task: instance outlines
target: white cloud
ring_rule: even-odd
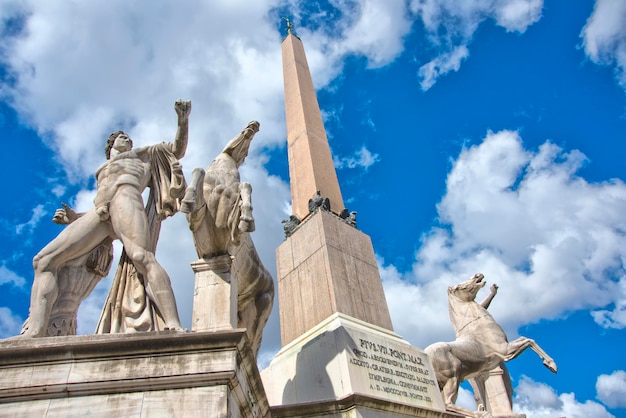
[[[457,399],[455,403],[456,405],[471,411],[476,411],[476,402],[472,391],[466,389],[462,387],[459,387],[458,395]]]
[[[515,412],[524,413],[529,417],[538,418],[552,418],[561,416],[571,418],[610,418],[614,416],[608,412],[604,406],[593,401],[588,401],[581,403],[576,400],[574,393],[567,393],[558,395],[553,388],[543,383],[537,382],[523,375],[521,379],[514,391],[515,395],[513,400]]]
[[[348,168],[352,169],[355,168],[362,168],[366,170],[371,166],[380,160],[380,155],[370,152],[364,145],[360,149],[355,152],[352,156],[344,157],[334,157],[334,164],[337,169]]]
[[[25,320],[14,314],[9,308],[5,307],[0,307],[0,339],[9,337],[17,335],[20,333],[22,324]]]
[[[458,2],[454,0],[412,0],[409,7],[411,11],[419,15],[423,22],[426,29],[434,36],[438,32],[442,35],[437,41],[451,43],[457,40],[469,40],[481,22],[487,19],[494,19],[497,25],[502,27],[508,31],[516,31],[522,33],[531,25],[540,19],[543,6],[543,0],[467,0],[463,2]]]
[[[619,0],[596,0],[594,10],[592,14],[588,19],[586,24],[582,30],[581,35],[585,52],[590,58],[595,63],[614,67],[616,77],[621,86],[626,89],[626,2]]]
[[[23,233],[29,233],[33,231],[39,223],[42,218],[46,215],[46,212],[43,205],[39,204],[32,209],[32,214],[30,219],[26,222],[15,226],[15,233],[20,236]]]
[[[596,383],[596,388],[598,399],[610,408],[626,408],[626,372],[623,370],[618,370],[608,375],[603,374],[599,376]]]
[[[24,278],[13,271],[9,269],[4,265],[0,265],[0,285],[7,284],[17,287],[22,287],[25,285],[26,281]]]
[[[497,25],[503,27],[508,32],[513,31],[523,33],[531,25],[540,19],[544,0],[466,0],[461,2],[453,0],[411,0],[409,10],[420,18],[432,43],[439,47],[438,56],[429,62],[421,66],[418,74],[423,91],[427,90],[433,86],[439,77],[453,70],[458,72],[461,62],[469,56],[468,46],[476,30],[484,20],[493,19]]]
[[[190,152],[200,161],[211,160],[218,148],[201,147],[201,142],[214,137],[218,142],[240,129],[250,120],[256,118],[262,122],[265,133],[257,140],[267,145],[277,144],[283,134],[282,122],[279,35],[265,19],[266,12],[275,2],[258,0],[254,5],[222,2],[201,5],[164,3],[147,8],[141,3],[116,1],[83,3],[61,2],[27,2],[28,15],[24,31],[3,47],[3,60],[16,80],[15,86],[4,86],[5,93],[10,95],[20,113],[29,120],[40,133],[46,134],[72,179],[79,180],[91,174],[103,160],[103,146],[109,132],[120,127],[127,129],[139,146],[173,137],[176,128],[173,102],[178,98],[191,99],[194,103],[191,119],[191,135]]]
[[[448,73],[451,71],[458,71],[460,68],[461,62],[468,58],[469,52],[465,44],[453,49],[451,52],[442,54],[436,58],[420,67],[418,73],[420,80],[420,85],[423,90],[428,90],[434,85],[439,77]]]
[[[349,13],[350,8],[359,12],[358,17],[353,22],[346,20],[349,25],[344,32],[338,48],[341,52],[366,55],[370,67],[379,67],[387,64],[395,59],[403,51],[403,37],[408,34],[412,23],[407,19],[404,0],[363,0],[358,2],[358,7],[354,7],[350,2],[338,2],[338,4],[345,4],[344,11]]]
[[[619,281],[615,299],[613,303],[612,310],[608,309],[601,309],[591,312],[592,316],[597,323],[606,328],[622,329],[626,327],[626,280],[623,279]]]
[[[438,207],[441,226],[424,235],[412,272],[400,274],[391,266],[383,266],[384,285],[396,330],[416,345],[423,347],[433,342],[454,338],[447,314],[447,286],[458,283],[476,272],[483,272],[489,282],[500,284],[500,290],[489,310],[512,338],[520,326],[546,318],[555,318],[579,309],[617,307],[610,317],[613,325],[622,323],[622,313],[626,298],[622,290],[626,281],[626,272],[622,261],[626,259],[626,224],[622,215],[626,209],[626,185],[618,180],[601,183],[590,183],[575,174],[585,161],[584,155],[577,151],[568,152],[547,141],[536,151],[525,150],[517,132],[503,131],[488,134],[482,143],[462,151],[448,175],[446,193]],[[604,326],[608,324],[599,320],[596,314],[597,323]]]

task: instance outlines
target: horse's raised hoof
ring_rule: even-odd
[[[254,232],[255,230],[255,225],[254,218],[241,216],[238,225],[238,230],[243,233],[248,232]]]
[[[557,366],[554,360],[550,359],[551,360],[545,360],[543,363],[545,367],[546,367],[554,373],[556,374],[557,372]]]

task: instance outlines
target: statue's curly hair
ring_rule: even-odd
[[[105,147],[105,153],[107,160],[110,159],[110,152],[112,148],[116,138],[121,134],[125,134],[125,132],[121,130],[114,132],[110,134],[107,140]],[[129,138],[130,143],[132,148],[133,143],[131,139]]]

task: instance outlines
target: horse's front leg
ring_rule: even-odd
[[[241,198],[240,206],[241,210],[240,220],[238,225],[238,229],[242,232],[253,232],[255,229],[254,219],[252,213],[252,207],[251,198],[252,188],[249,183],[244,182],[239,184],[239,190]]]
[[[198,210],[205,204],[203,192],[203,184],[205,175],[205,171],[200,168],[195,168],[192,173],[192,178],[190,183],[185,192],[185,194],[181,202],[181,212],[188,214]]]
[[[557,366],[554,360],[532,339],[525,337],[519,337],[519,338],[511,342],[507,346],[507,352],[504,358],[504,361],[508,361],[520,355],[526,348],[530,348],[543,360],[543,364],[554,373],[557,373]]]

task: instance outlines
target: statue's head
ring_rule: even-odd
[[[453,294],[458,298],[463,301],[473,301],[481,288],[485,286],[484,275],[481,273],[476,273],[471,277],[467,280],[456,285],[448,288],[448,293]]]
[[[256,121],[251,121],[238,137],[236,137],[228,143],[222,152],[231,156],[238,167],[243,163],[248,154],[250,144],[254,136],[259,130],[260,124]]]
[[[126,134],[127,135],[125,132],[120,130],[121,131],[116,131],[110,134],[107,140],[105,147],[105,153],[107,160],[110,159],[110,153],[118,136],[122,134]],[[132,140],[129,137],[130,144],[132,148]]]

